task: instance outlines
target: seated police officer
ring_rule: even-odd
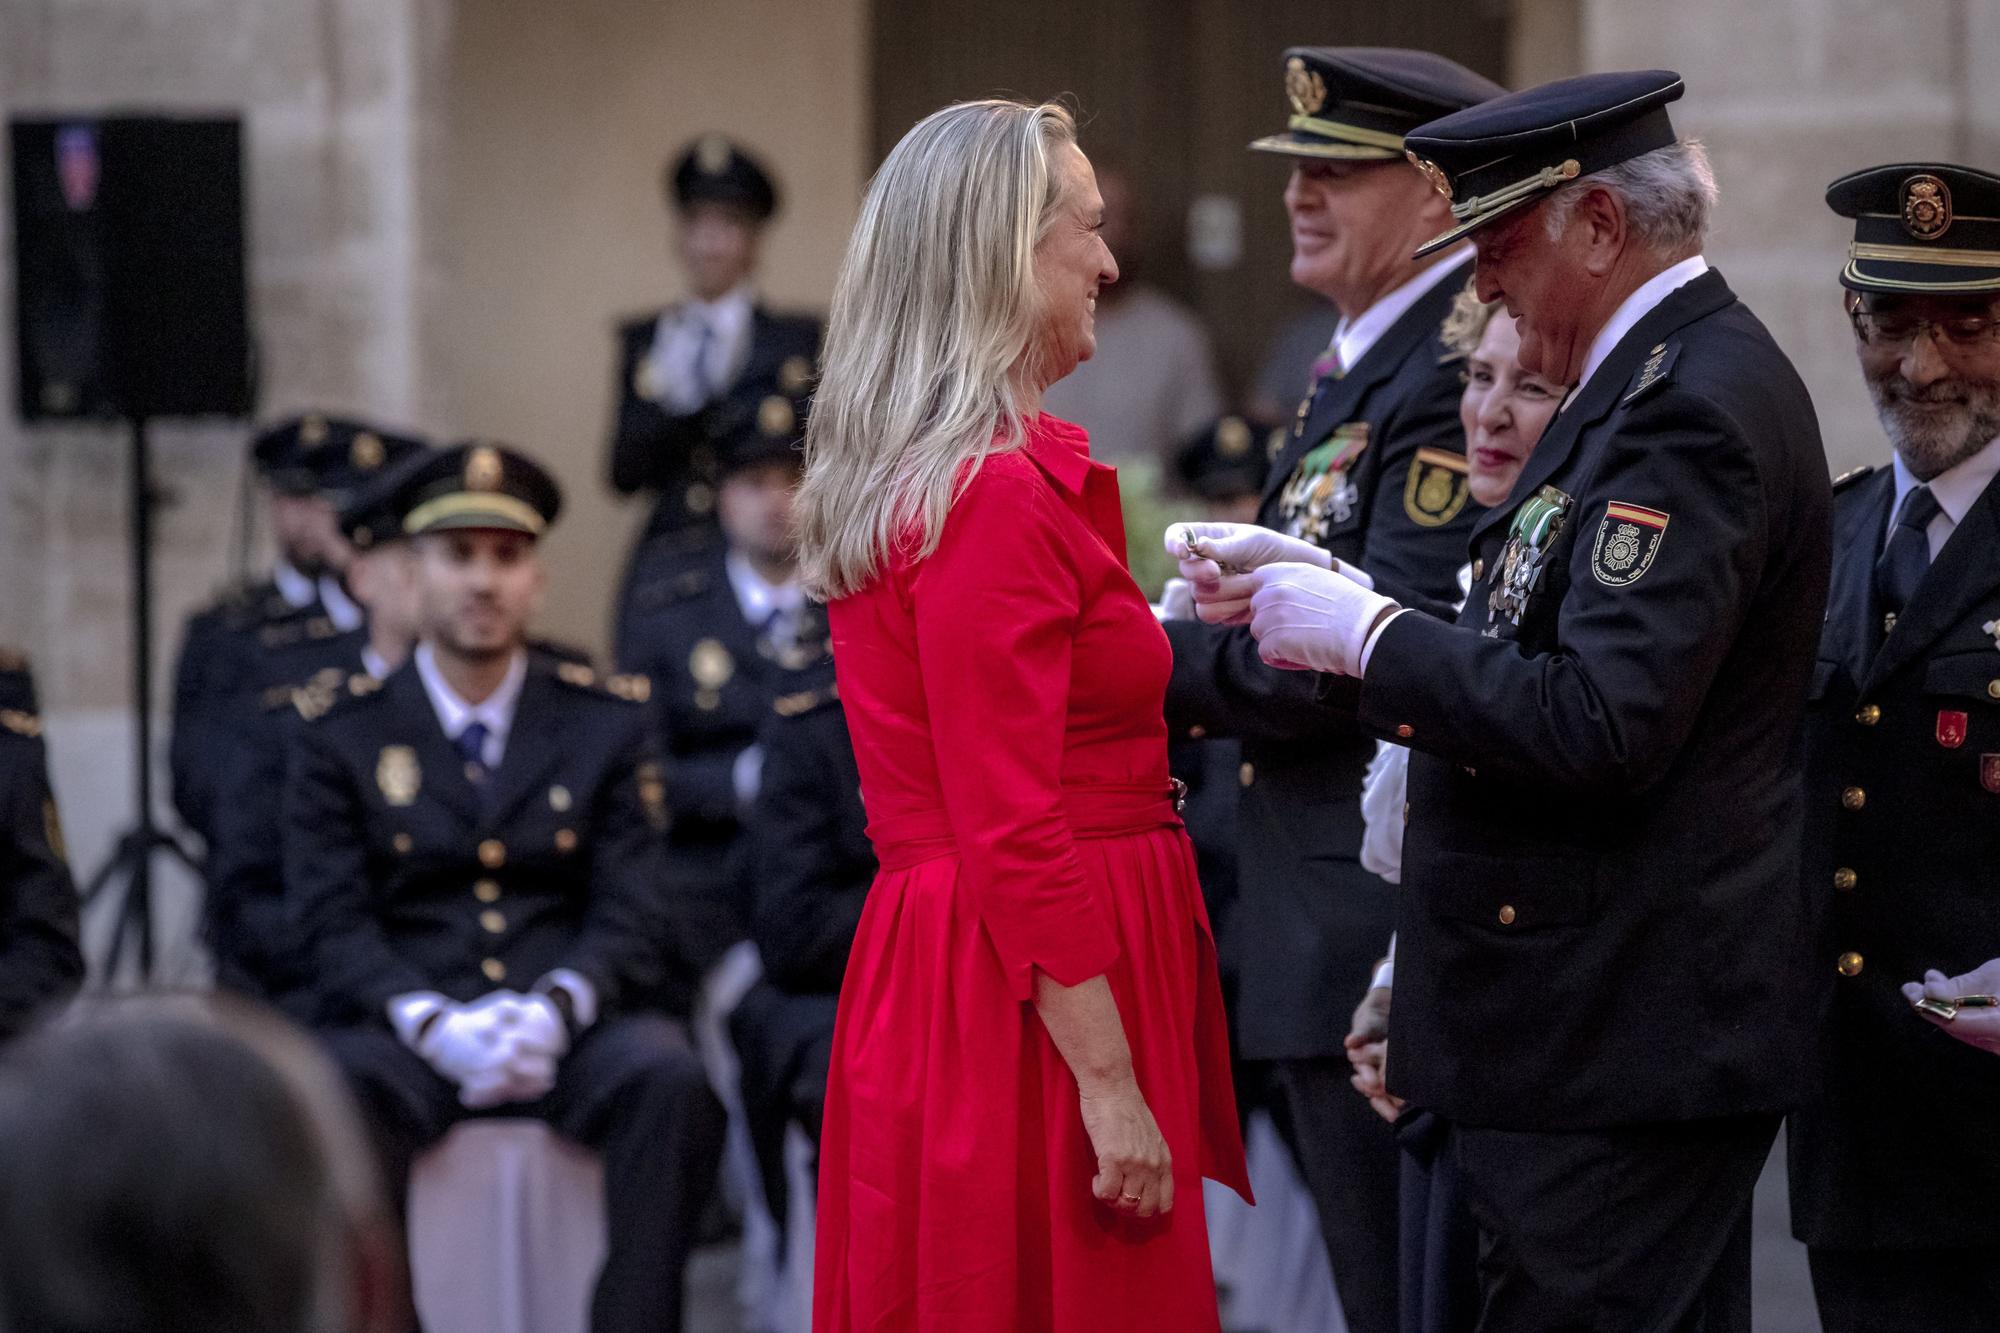
[[[254,715],[258,691],[274,685],[297,683],[313,671],[350,657],[359,644],[363,614],[340,580],[348,552],[333,519],[343,497],[421,445],[415,440],[354,421],[311,414],[279,422],[256,435],[251,460],[269,490],[268,517],[279,555],[267,580],[232,590],[188,620],[176,672],[170,759],[174,803],[185,822],[206,839],[213,837],[221,759],[229,746],[228,733]]]
[[[620,649],[619,668],[651,678],[654,712],[662,734],[667,805],[674,815],[667,842],[671,882],[704,904],[704,965],[749,934],[749,908],[742,895],[741,821],[757,794],[761,761],[757,737],[777,698],[818,686],[829,672],[824,615],[809,602],[798,577],[792,502],[800,465],[799,424],[788,399],[774,397],[760,429],[735,439],[722,459],[717,500],[725,547],[682,571],[660,602],[637,609]]]
[[[764,976],[730,1016],[730,1032],[739,1058],[743,1109],[769,1206],[778,1219],[787,1215],[783,1147],[786,1125],[796,1121],[818,1142],[838,992],[869,886],[878,867],[867,833],[858,770],[828,659],[824,685],[779,697],[761,734],[763,783],[745,829],[755,938]]]
[[[343,576],[348,593],[367,612],[364,632],[329,641],[329,652],[340,656],[305,679],[264,690],[259,717],[233,734],[224,762],[209,850],[204,925],[219,985],[272,1003],[300,1021],[311,1021],[310,962],[286,923],[282,887],[282,795],[288,746],[306,720],[325,712],[341,694],[369,692],[407,659],[420,629],[414,562],[395,505],[405,477],[425,464],[431,451],[420,449],[374,477],[344,501],[337,514],[338,530],[351,551]]]
[[[377,687],[350,690],[304,728],[293,748],[285,802],[284,874],[293,922],[311,951],[326,1039],[374,1122],[393,1188],[404,1188],[411,1156],[469,1113],[530,1114],[604,1153],[609,1249],[592,1310],[597,1332],[680,1328],[684,1269],[721,1140],[721,1113],[679,1024],[631,1003],[685,969],[676,896],[663,869],[664,791],[637,692],[601,686],[588,669],[530,655],[525,628],[544,587],[535,543],[561,505],[556,483],[536,463],[503,446],[471,443],[440,452],[406,478],[394,505],[411,545],[423,634],[412,658]]]
[[[84,977],[84,963],[78,947],[78,905],[64,850],[59,820],[49,781],[33,681],[23,657],[0,649],[0,1043],[23,1031],[38,1013],[74,992]]]
[[[2000,222],[2000,176],[1950,164],[1906,163],[1861,170],[1830,185],[1826,202],[1855,225],[1842,277],[1861,370],[1894,454],[1888,467],[1856,469],[1836,482],[1831,590],[1807,709],[1808,789],[1803,887],[1825,918],[1814,969],[1831,1003],[1821,1030],[1823,1069],[1815,1094],[1792,1118],[1789,1137],[1793,1230],[1807,1244],[1821,1320],[1829,1333],[1879,1329],[2000,1330],[2000,1145],[1989,1125],[2000,1098],[2000,1060],[1957,1041],[1991,1009],[1912,1010],[1928,978],[1933,999],[1995,989],[1969,977],[1963,990],[1945,981],[2000,956],[2000,905],[1994,867],[2000,860],[2000,436]]]
[[[707,135],[689,147],[668,168],[665,182],[675,221],[674,242],[689,293],[686,300],[621,326],[617,417],[611,449],[611,477],[618,492],[656,491],[660,497],[628,564],[615,616],[621,658],[626,623],[637,601],[671,586],[672,576],[718,543],[714,512],[718,471],[735,437],[753,430],[773,394],[800,410],[814,373],[822,325],[814,317],[773,313],[758,301],[754,283],[764,231],[778,207],[778,193],[767,171],[749,154],[719,135]]]

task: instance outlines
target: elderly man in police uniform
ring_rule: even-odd
[[[1666,107],[1683,93],[1678,75],[1650,71],[1582,76],[1502,98],[1412,132],[1408,151],[1453,199],[1454,227],[1430,247],[1473,237],[1479,294],[1518,317],[1523,368],[1579,387],[1544,436],[1510,497],[1474,527],[1472,592],[1455,624],[1315,564],[1279,563],[1234,576],[1189,565],[1203,614],[1247,619],[1267,662],[1325,672],[1327,707],[1412,748],[1388,1087],[1443,1119],[1481,1235],[1482,1329],[1748,1329],[1750,1196],[1783,1113],[1798,1103],[1807,1082],[1814,997],[1828,966],[1811,954],[1801,863],[1803,707],[1828,579],[1830,493],[1811,400],[1781,350],[1700,255],[1715,184],[1699,145],[1677,139]]]
[[[0,1044],[19,1034],[39,1015],[74,992],[83,980],[84,962],[79,949],[78,903],[64,851],[60,822],[51,788],[33,680],[24,657],[0,648]]]
[[[1292,170],[1283,196],[1293,235],[1292,278],[1335,303],[1343,315],[1286,432],[1274,440],[1259,514],[1289,546],[1361,566],[1406,595],[1448,597],[1477,508],[1469,503],[1457,402],[1462,384],[1439,339],[1440,323],[1471,269],[1467,249],[1414,260],[1416,246],[1449,222],[1447,208],[1402,156],[1403,134],[1422,122],[1500,94],[1499,86],[1441,57],[1419,51],[1301,47],[1285,51],[1281,70],[1288,128],[1250,146],[1286,158]],[[1397,1153],[1388,1128],[1351,1094],[1341,1034],[1392,920],[1391,890],[1359,867],[1359,789],[1373,745],[1352,726],[1313,706],[1311,682],[1265,669],[1247,632],[1182,621],[1166,624],[1176,658],[1166,708],[1174,735],[1241,738],[1241,900],[1222,948],[1243,980],[1236,1013],[1239,1055],[1268,1065],[1284,1128],[1315,1200],[1348,1321],[1361,1333],[1394,1329]]]
[[[674,578],[719,544],[714,512],[718,477],[726,455],[739,439],[771,424],[774,412],[801,410],[813,380],[822,328],[817,317],[770,312],[758,299],[755,283],[763,236],[779,204],[777,189],[765,168],[748,151],[713,133],[692,143],[667,169],[665,185],[675,220],[675,246],[688,289],[686,300],[621,326],[617,416],[610,454],[612,482],[619,492],[654,491],[660,496],[628,564],[614,617],[620,643],[634,610],[658,606],[671,592]]]
[[[635,681],[597,681],[588,669],[530,655],[525,630],[544,583],[535,545],[561,505],[555,482],[533,461],[504,447],[477,442],[442,451],[406,477],[395,504],[415,565],[423,635],[410,660],[382,681],[355,676],[294,742],[285,798],[284,869],[292,921],[311,951],[325,1036],[373,1120],[394,1187],[404,1187],[411,1156],[468,1113],[531,1114],[604,1153],[609,1247],[591,1313],[597,1332],[680,1328],[684,1271],[721,1136],[721,1113],[679,1023],[634,1003],[666,988],[667,973],[684,972],[676,897],[663,870],[664,794]]]
[[[176,670],[170,761],[174,802],[184,821],[206,839],[213,837],[217,805],[216,784],[232,731],[253,716],[261,689],[304,679],[310,672],[350,658],[361,642],[363,613],[340,580],[348,549],[336,530],[334,514],[347,495],[422,445],[416,439],[357,421],[314,413],[282,421],[260,432],[252,443],[252,461],[270,491],[268,515],[279,553],[270,578],[232,591],[215,604],[189,617]]]
[[[1789,1139],[1794,1230],[1809,1250],[1822,1321],[1829,1333],[1875,1329],[2000,1330],[2000,1140],[1990,1130],[2000,1099],[2000,1059],[1951,1039],[1957,1004],[1916,1011],[1905,992],[2000,957],[2000,465],[2000,176],[1950,164],[1906,163],[1861,170],[1830,185],[1826,202],[1855,226],[1842,278],[1862,372],[1895,455],[1887,466],[1851,471],[1836,484],[1833,585],[1809,694],[1806,891],[1828,914],[1815,966],[1833,990],[1823,1034],[1824,1074],[1817,1096],[1795,1115]]]

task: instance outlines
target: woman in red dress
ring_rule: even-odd
[[[881,871],[870,892],[842,988],[822,1139],[815,1301],[817,1333],[948,1330],[952,1333],[1201,1333],[1218,1325],[1200,1188],[1204,1174],[1247,1194],[1212,940],[1168,774],[1162,706],[1170,648],[1128,572],[1114,471],[1090,460],[1085,432],[1039,412],[1042,390],[1092,353],[1095,293],[1118,274],[1100,235],[1102,200],[1063,108],[982,101],[938,111],[907,134],[873,180],[837,286],[799,505],[808,576],[829,596],[835,659]]]

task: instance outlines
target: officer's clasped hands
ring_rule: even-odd
[[[439,1074],[459,1086],[461,1103],[474,1110],[541,1098],[554,1086],[557,1061],[568,1051],[568,1036],[560,1014],[548,997],[505,990],[493,992],[474,1002],[445,1008],[420,1034],[414,1048]]]

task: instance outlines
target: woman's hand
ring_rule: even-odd
[[[1087,1089],[1080,1091],[1080,1106],[1084,1124],[1097,1158],[1098,1170],[1091,1187],[1096,1198],[1119,1211],[1145,1219],[1172,1211],[1174,1198],[1170,1151],[1135,1080],[1107,1089]]]
[[[1391,987],[1371,987],[1355,1010],[1344,1046],[1353,1070],[1350,1082],[1383,1119],[1392,1123],[1400,1116],[1404,1102],[1387,1091],[1385,1078],[1389,1013],[1392,993]]]

